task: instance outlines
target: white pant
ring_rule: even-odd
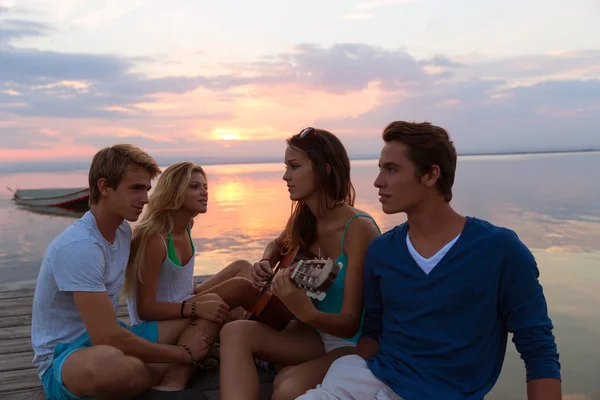
[[[326,333],[319,331],[322,341],[324,345],[325,351],[327,353],[338,348],[345,347],[355,347],[356,343],[346,340],[342,338],[336,337]]]
[[[337,359],[330,367],[322,383],[315,388],[310,390],[295,400],[403,400],[390,389],[390,388],[377,378],[374,375],[369,369],[365,360],[361,357],[357,355],[349,355]]]

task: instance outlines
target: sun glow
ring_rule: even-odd
[[[234,140],[240,140],[242,139],[240,135],[234,131],[233,130],[223,129],[217,129],[213,132],[212,136],[214,139],[219,140],[229,141]]]

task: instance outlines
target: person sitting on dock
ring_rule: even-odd
[[[298,400],[397,399],[434,399],[455,400],[482,399],[493,387],[501,371],[509,332],[526,367],[527,395],[529,400],[561,400],[560,364],[543,290],[538,280],[539,272],[533,255],[513,231],[480,219],[459,215],[450,205],[457,161],[456,150],[446,130],[431,124],[397,121],[388,125],[383,132],[384,146],[379,160],[380,172],[374,183],[378,189],[383,212],[387,214],[406,213],[407,221],[376,238],[368,248],[364,270],[365,318],[362,336],[353,354],[340,358],[333,363],[322,383],[302,396]]]
[[[258,293],[250,279],[251,264],[243,260],[235,261],[199,285],[194,284],[195,247],[191,237],[191,230],[196,216],[207,212],[208,194],[207,176],[202,167],[190,162],[181,162],[170,166],[162,172],[150,197],[145,213],[133,231],[130,259],[126,272],[124,291],[126,295],[131,324],[135,326],[146,321],[168,320],[181,318],[204,319],[222,324],[231,318],[229,311],[240,305],[250,308]],[[218,335],[217,331],[210,339],[215,340]]]
[[[131,398],[157,385],[166,389],[153,391],[155,398],[173,389],[183,389],[197,362],[205,358],[210,350],[211,342],[208,337],[214,336],[221,326],[213,321],[201,320],[194,326],[186,319],[147,322],[128,328],[117,319],[120,293],[124,283],[125,271],[130,252],[132,232],[128,221],[136,221],[147,203],[151,180],[161,172],[154,159],[137,147],[125,143],[102,149],[94,155],[89,171],[90,210],[63,231],[48,245],[40,269],[34,295],[32,317],[32,345],[35,353],[33,363],[37,368],[48,399],[69,400],[90,397],[105,399]],[[204,395],[196,393],[191,398],[201,399]]]
[[[332,286],[327,290],[325,299],[315,306],[304,290],[292,285],[287,269],[276,275],[270,288],[296,318],[282,332],[260,321],[246,320],[234,321],[224,325],[220,335],[220,393],[223,400],[255,399],[259,393],[259,379],[254,357],[285,367],[276,375],[273,387],[273,399],[293,399],[321,382],[330,364],[337,358],[349,352],[359,337],[362,318],[362,291],[363,261],[368,245],[380,233],[377,223],[367,214],[353,207],[355,194],[350,177],[350,162],[344,146],[336,136],[325,130],[307,128],[288,139],[285,154],[286,173],[282,176],[287,185],[294,208],[284,231],[266,246],[262,260],[253,265],[252,278],[255,286],[262,287],[272,276],[274,265],[282,259],[282,249],[296,249],[315,258],[331,258],[343,265]]]

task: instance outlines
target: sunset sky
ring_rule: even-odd
[[[381,147],[381,130],[390,120],[427,120],[447,128],[460,152],[600,148],[600,5],[597,0],[507,0],[503,1],[469,0],[277,1],[191,0],[0,0],[0,163],[40,161],[88,160],[98,148],[120,142],[136,143],[154,156],[200,160],[204,157],[245,158],[283,156],[284,139],[309,124],[337,133],[353,156],[377,155]]]

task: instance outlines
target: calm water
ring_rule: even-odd
[[[459,212],[514,229],[537,257],[561,356],[565,400],[600,400],[600,259],[600,182],[596,174],[600,169],[600,153],[576,154],[508,156],[469,156],[459,160],[453,205]],[[280,232],[290,211],[288,193],[282,180],[283,164],[255,164],[257,165],[206,166],[210,188],[209,212],[197,218],[192,234],[197,249],[196,274],[214,273],[229,262],[239,258],[258,259],[266,242]],[[12,194],[4,187],[22,188],[87,186],[86,171],[0,174],[0,283],[35,279],[44,250],[50,240],[71,222],[74,218],[36,214],[16,207],[10,199]],[[357,193],[357,206],[371,214],[385,231],[404,221],[404,215],[388,216],[381,212],[375,188],[371,185],[377,173],[377,162],[373,160],[354,161],[352,174]],[[502,374],[494,390],[486,399],[499,400],[525,399],[524,368],[511,342]]]

